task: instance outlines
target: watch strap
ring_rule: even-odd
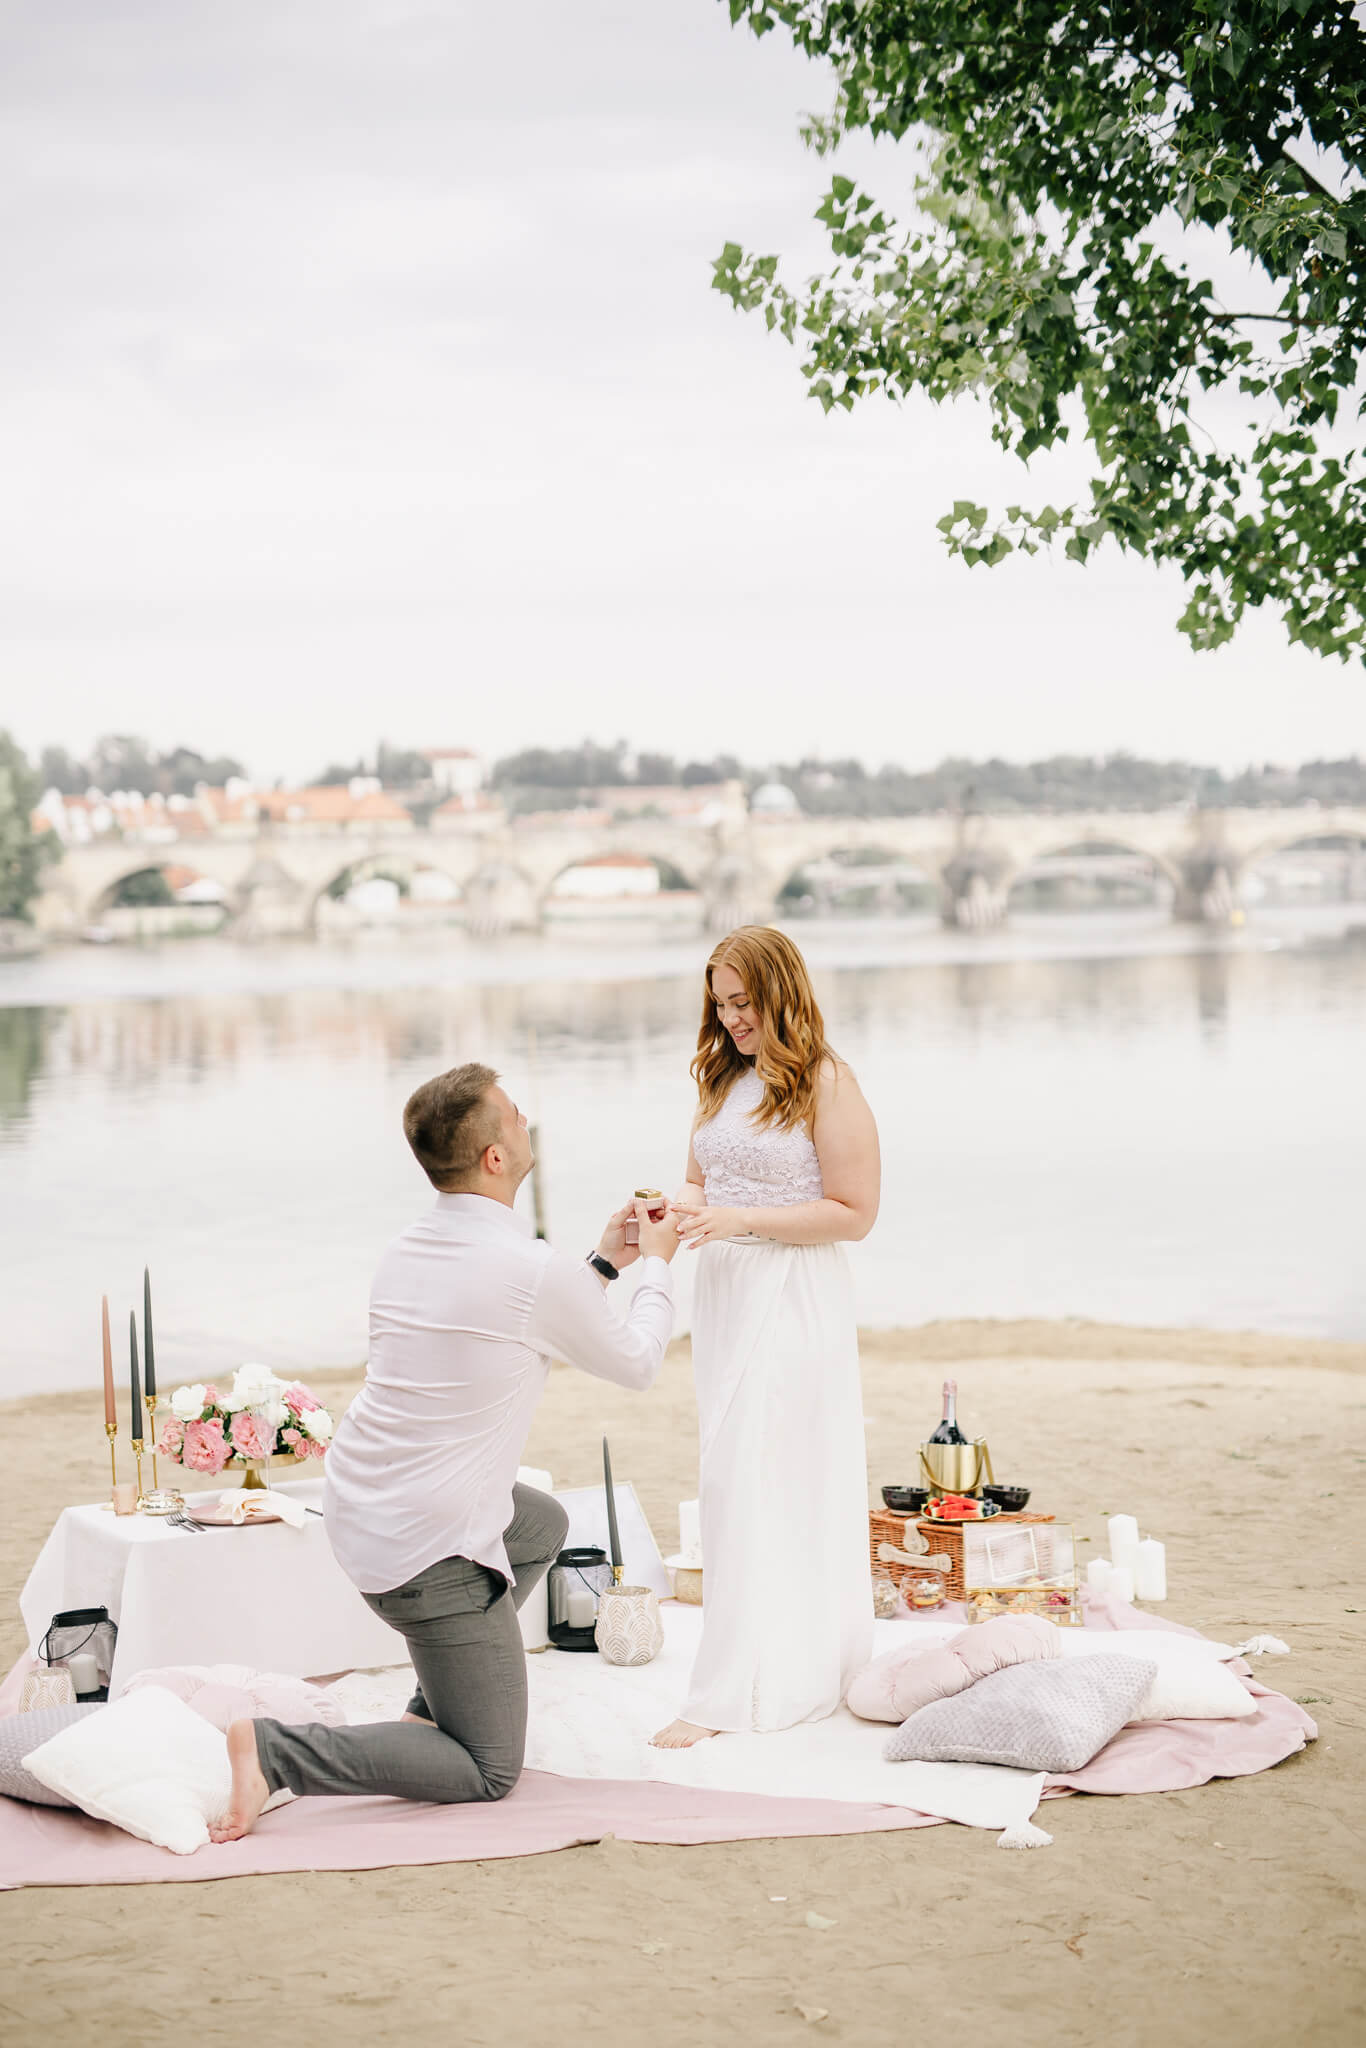
[[[605,1280],[614,1281],[619,1277],[619,1270],[597,1251],[593,1249],[587,1256],[588,1262]]]

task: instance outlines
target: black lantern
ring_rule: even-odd
[[[598,1602],[603,1591],[613,1583],[613,1570],[605,1552],[596,1546],[562,1550],[547,1573],[548,1635],[551,1646],[565,1651],[594,1651]]]

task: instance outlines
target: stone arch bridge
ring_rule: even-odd
[[[772,915],[785,884],[806,865],[840,854],[884,855],[913,867],[937,888],[946,923],[992,924],[1004,916],[1011,886],[1042,859],[1100,848],[1143,856],[1171,883],[1173,914],[1179,919],[1217,921],[1230,915],[1243,871],[1263,857],[1306,843],[1336,837],[1366,846],[1366,806],[1301,807],[1211,811],[1028,813],[871,819],[731,815],[712,827],[643,816],[605,825],[519,825],[482,812],[443,831],[392,822],[326,829],[276,824],[239,836],[129,835],[69,849],[46,872],[36,914],[41,929],[73,936],[100,921],[121,881],[147,868],[187,867],[221,885],[232,931],[243,937],[312,930],[320,901],[339,877],[366,867],[401,874],[428,867],[448,876],[460,891],[460,913],[473,929],[494,930],[538,924],[551,885],[566,868],[605,854],[627,852],[668,862],[699,893],[706,925],[719,929]]]

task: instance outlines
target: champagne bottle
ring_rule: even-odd
[[[968,1440],[956,1421],[956,1380],[947,1380],[943,1387],[943,1417],[929,1438],[929,1443],[949,1445],[965,1445]]]

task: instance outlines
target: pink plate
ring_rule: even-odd
[[[282,1518],[275,1512],[258,1512],[235,1524],[232,1520],[232,1513],[236,1498],[228,1498],[200,1505],[187,1503],[186,1512],[190,1519],[206,1526],[229,1527],[248,1527],[280,1522]]]

